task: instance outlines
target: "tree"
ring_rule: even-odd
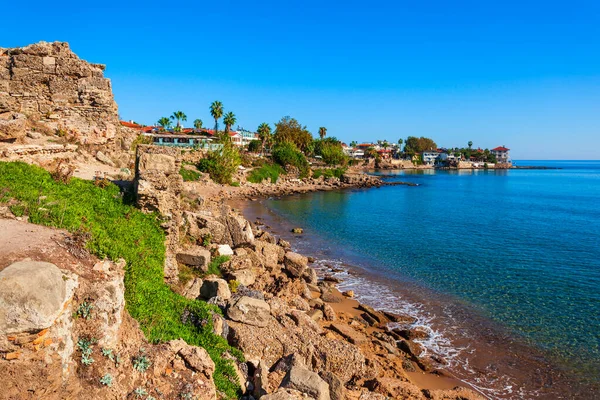
[[[319,137],[322,139],[324,139],[327,133],[327,128],[323,127],[320,127],[319,130]]]
[[[160,127],[161,125],[161,131],[165,131],[167,129],[171,126],[171,120],[167,117],[162,117],[157,122]]]
[[[417,138],[418,137],[409,136],[406,141],[404,150],[407,154],[412,156],[414,154],[437,149],[437,145],[432,139],[423,137]]]
[[[259,126],[257,130],[258,135],[261,142],[262,143],[261,148],[261,154],[264,154],[264,148],[266,144],[270,141],[271,137],[271,128],[268,123],[263,122]]]
[[[347,162],[347,157],[344,152],[342,147],[342,143],[334,137],[329,138],[321,139],[314,141],[314,154],[322,157],[324,162],[329,165],[345,165]]]
[[[403,140],[402,138],[398,140],[398,144],[401,151],[401,149],[402,145],[404,141]]]
[[[382,145],[383,148],[386,149],[389,147],[389,143],[386,141],[384,141]]]
[[[176,111],[170,116],[171,120],[176,120],[177,122],[176,127],[176,131],[181,131],[181,121],[187,121],[187,116],[181,111]]]
[[[310,148],[313,139],[311,133],[307,130],[306,126],[302,126],[297,120],[288,116],[284,116],[280,121],[275,124],[274,140],[276,144],[293,143],[297,148],[303,152],[307,152]]]
[[[203,121],[201,119],[197,119],[195,120],[194,121],[194,126],[196,130],[198,130],[202,129],[203,125]]]
[[[471,149],[471,148],[473,144],[473,142],[471,141],[469,141],[468,144],[469,149]]]
[[[231,126],[235,124],[237,120],[234,113],[230,111],[226,113],[223,117],[223,121],[225,125],[225,133],[229,133]]]
[[[219,101],[215,101],[211,104],[210,108],[210,112],[215,121],[215,135],[217,135],[218,131],[218,121],[223,115],[223,104]]]
[[[357,142],[356,141],[353,141],[350,143],[350,147],[355,148],[357,146]]]

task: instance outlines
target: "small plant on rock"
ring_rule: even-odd
[[[112,361],[116,360],[115,359],[112,349],[104,348],[101,349],[101,354],[106,357],[110,359]]]
[[[236,293],[239,285],[240,285],[240,282],[236,280],[230,280],[228,283],[231,293]]]
[[[207,247],[209,247],[211,244],[212,240],[212,236],[211,234],[207,234],[202,237],[202,246]]]
[[[110,387],[112,386],[113,379],[112,375],[108,374],[106,374],[100,379],[100,383],[103,385]]]
[[[80,338],[77,343],[77,347],[79,348],[82,354],[81,359],[82,364],[88,366],[92,364],[94,360],[91,356],[93,351],[92,346],[96,343],[96,339],[92,338]]]
[[[80,304],[78,308],[76,313],[78,318],[83,318],[87,320],[91,319],[92,317],[92,311],[94,307],[94,305],[88,301],[84,301],[84,302]]]
[[[144,372],[149,368],[151,363],[147,356],[144,354],[142,354],[133,358],[133,365],[134,369],[138,371],[143,373]]]
[[[147,392],[144,388],[140,387],[139,387],[134,390],[135,397],[141,398],[147,395],[148,394]]]

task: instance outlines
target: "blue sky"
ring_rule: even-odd
[[[26,9],[14,2],[4,5],[0,47],[21,46],[42,40],[67,41],[82,59],[107,65],[106,76],[111,78],[121,117],[150,124],[178,109],[188,114],[188,125],[197,117],[212,126],[208,107],[213,100],[222,100],[226,110],[234,111],[242,128],[254,129],[262,122],[274,123],[286,114],[296,118],[316,134],[319,126],[328,127],[328,135],[347,141],[396,140],[410,136],[430,136],[441,146],[464,146],[470,140],[483,148],[504,145],[512,149],[513,159],[599,159],[600,139],[600,3],[591,1],[550,2],[522,1],[487,2],[483,1],[412,1],[306,1],[209,2],[97,2],[87,3],[64,1],[49,7],[47,2],[28,2]]]

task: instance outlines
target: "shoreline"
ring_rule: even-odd
[[[565,376],[565,371],[555,368],[540,352],[483,316],[478,316],[476,325],[482,330],[481,336],[477,339],[482,342],[478,357],[483,359],[483,365],[474,365],[471,380],[463,374],[456,375],[450,367],[443,372],[448,376],[461,382],[461,386],[469,388],[489,398],[526,398],[530,397],[547,398],[570,398],[568,397],[555,397],[563,392],[561,388],[569,392],[585,393],[585,389],[579,389],[579,383]],[[323,276],[328,274],[338,276],[335,270],[342,268],[341,274],[355,275],[357,279],[375,286],[378,290],[385,286],[399,286],[400,282],[390,284],[389,278],[383,277],[364,266],[358,267],[342,262],[331,268],[332,260],[318,260],[312,266]],[[515,369],[516,373],[530,374],[521,383],[537,387],[531,391],[513,393],[516,382],[507,382],[505,388],[507,393],[499,395],[483,384],[482,380],[496,381],[503,376],[494,376],[501,371],[487,370],[484,365],[495,366],[498,362],[507,363],[519,363]],[[283,218],[276,215],[271,220],[262,216],[260,222],[267,225],[266,230],[289,241],[294,245],[294,249],[303,254],[317,257],[318,247],[315,243],[302,246],[297,240],[308,242],[315,239],[289,234],[289,226],[282,225],[274,220]],[[240,198],[228,203],[240,210],[247,219],[254,222],[257,216],[255,207],[249,207],[254,204]],[[449,300],[448,296],[438,294],[433,295],[431,291],[426,291],[420,295],[436,297],[434,303],[428,298],[430,309],[433,305],[440,311],[444,302]],[[474,323],[470,320],[474,315],[474,310],[458,307],[463,322]],[[335,286],[343,290],[352,288],[350,280],[344,279]],[[436,320],[434,324],[435,329],[444,329],[449,320]],[[419,302],[419,296],[414,294],[405,298],[404,302]],[[467,346],[460,351],[469,352],[468,346],[472,345],[468,340],[463,340]],[[431,339],[449,340],[447,338],[437,337],[437,333]],[[461,343],[450,343],[451,347],[460,347]],[[366,302],[377,309],[377,305]],[[465,327],[459,327],[458,333]],[[420,375],[410,377],[418,379]],[[266,211],[266,206],[259,204]],[[497,343],[505,343],[504,347]],[[523,388],[517,386],[518,391]],[[363,301],[359,294],[358,299]],[[423,384],[429,384],[427,380]]]

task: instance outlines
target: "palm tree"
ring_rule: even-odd
[[[386,149],[389,147],[389,143],[386,141],[384,141],[382,145],[383,148]]]
[[[350,143],[350,147],[354,148],[356,147],[358,143],[355,141],[353,141]]]
[[[175,120],[177,121],[176,128],[174,128],[178,131],[181,131],[181,121],[187,121],[187,116],[181,111],[176,111],[170,116],[171,120]]]
[[[398,144],[401,150],[401,148],[404,141],[402,140],[404,139],[399,139],[398,142]]]
[[[228,133],[229,133],[231,126],[235,124],[237,120],[234,113],[230,111],[231,112],[227,112],[223,117],[223,121],[225,125],[226,129],[224,130]]]
[[[167,117],[163,117],[159,119],[157,123],[161,126],[161,130],[163,131],[167,129],[171,126],[171,120]]]
[[[223,104],[219,101],[215,101],[211,104],[210,109],[211,116],[215,119],[215,135],[217,135],[218,131],[218,121],[223,115]]]
[[[319,130],[319,137],[323,140],[327,133],[327,128],[323,127],[320,127]]]
[[[473,142],[471,141],[469,141],[468,144],[469,149],[471,149],[471,148],[473,144]]]
[[[259,125],[257,132],[262,143],[261,148],[261,155],[265,154],[264,153],[264,149],[265,145],[269,140],[271,136],[271,127],[266,123],[264,122]]]
[[[198,130],[202,129],[203,125],[203,121],[200,119],[196,119],[193,124],[194,124],[195,129]]]

